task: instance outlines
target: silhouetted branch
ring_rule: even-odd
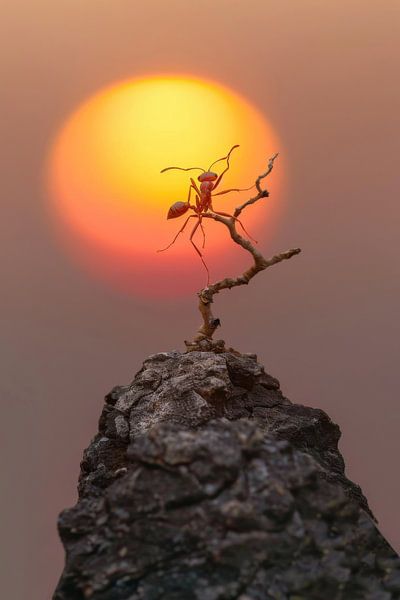
[[[261,189],[261,180],[267,177],[271,172],[273,168],[275,159],[279,156],[277,152],[272,158],[270,158],[266,172],[258,176],[256,180],[255,185],[259,193],[254,197],[248,200],[243,204],[235,209],[234,214],[235,217],[238,217],[245,208],[250,205],[258,201],[259,199],[264,198],[269,196],[269,192],[265,189]]]
[[[219,319],[213,316],[211,308],[213,301],[213,296],[223,290],[242,285],[247,285],[255,275],[271,266],[300,253],[300,248],[294,248],[275,255],[267,259],[256,249],[250,241],[239,234],[236,229],[236,219],[245,208],[261,199],[269,196],[267,189],[262,189],[261,181],[269,175],[272,170],[278,154],[275,154],[269,161],[267,170],[257,178],[255,185],[259,193],[235,209],[232,217],[225,217],[212,212],[203,213],[203,218],[210,218],[223,224],[227,227],[233,241],[251,254],[253,258],[253,264],[242,274],[234,278],[225,278],[204,288],[198,293],[199,299],[199,309],[203,318],[203,323],[199,329],[192,343],[185,341],[188,351],[197,350],[207,350],[221,351],[225,349],[223,340],[213,342],[212,337],[220,323]]]

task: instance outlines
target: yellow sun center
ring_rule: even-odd
[[[146,294],[168,293],[168,285],[191,289],[201,286],[204,278],[201,263],[186,238],[195,221],[191,219],[187,229],[171,250],[159,255],[155,251],[167,245],[185,219],[165,220],[169,206],[177,201],[186,201],[191,176],[196,180],[200,171],[171,171],[160,175],[161,170],[167,166],[200,167],[207,169],[212,162],[225,155],[235,143],[241,146],[231,156],[231,167],[221,183],[218,191],[233,187],[248,187],[265,168],[268,157],[278,150],[276,136],[260,112],[241,97],[225,87],[208,81],[182,76],[157,76],[121,82],[101,91],[77,108],[58,133],[51,149],[48,167],[49,188],[58,219],[64,224],[61,232],[76,255],[88,266],[104,277]],[[212,273],[229,260],[231,242],[221,226],[207,222],[205,257]],[[242,199],[236,192],[219,197],[214,207],[229,213]],[[268,212],[257,207],[250,211],[246,224],[259,232]],[[222,161],[213,167],[219,174],[227,164]]]

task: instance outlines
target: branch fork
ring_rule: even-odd
[[[247,285],[256,274],[279,262],[289,259],[301,252],[300,248],[294,248],[268,258],[264,257],[253,245],[250,241],[239,234],[236,228],[237,217],[249,206],[264,198],[269,196],[268,190],[261,187],[261,181],[267,177],[271,172],[278,154],[275,154],[269,161],[266,172],[257,177],[255,184],[258,194],[236,208],[232,217],[226,217],[210,212],[203,214],[203,218],[210,218],[223,224],[228,228],[232,240],[252,255],[253,263],[245,272],[234,278],[225,278],[207,286],[198,292],[199,302],[198,308],[202,316],[203,322],[192,342],[184,341],[188,351],[207,351],[222,352],[226,351],[224,340],[213,341],[213,336],[220,323],[219,318],[215,318],[212,311],[213,296],[223,290],[242,285]]]

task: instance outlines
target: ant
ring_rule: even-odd
[[[173,245],[178,237],[184,230],[187,224],[191,218],[196,218],[197,221],[192,230],[190,237],[190,241],[198,254],[207,272],[207,285],[209,285],[209,280],[210,274],[201,252],[193,240],[194,235],[200,226],[203,236],[203,249],[205,246],[205,233],[201,218],[209,211],[217,215],[228,217],[238,222],[246,234],[252,239],[239,219],[231,214],[214,210],[212,203],[212,197],[232,192],[246,191],[252,189],[255,185],[242,189],[234,188],[213,193],[220,183],[224,175],[230,168],[229,160],[231,154],[234,149],[240,146],[235,144],[230,150],[227,155],[213,162],[210,166],[207,171],[200,167],[183,168],[173,166],[162,169],[161,173],[174,169],[186,171],[193,170],[200,170],[203,172],[197,177],[200,184],[199,188],[193,178],[190,179],[191,183],[189,188],[188,197],[186,202],[179,201],[173,204],[170,208],[167,215],[167,219],[177,218],[185,214],[191,208],[195,214],[188,216],[180,230],[177,233],[170,244],[165,248],[157,251],[160,252],[167,250]],[[227,165],[224,171],[220,175],[210,170],[214,165],[223,160],[227,160]],[[196,205],[190,204],[192,189],[196,194]]]

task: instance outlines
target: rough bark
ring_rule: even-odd
[[[400,560],[378,531],[368,504],[359,487],[345,477],[343,459],[337,448],[340,430],[322,410],[292,404],[281,392],[278,381],[266,373],[253,355],[207,352],[169,352],[149,357],[131,384],[114,388],[106,397],[97,434],[84,454],[79,482],[79,499],[76,506],[60,514],[59,530],[66,552],[66,565],[53,600],[357,600],[389,600],[400,598]]]

